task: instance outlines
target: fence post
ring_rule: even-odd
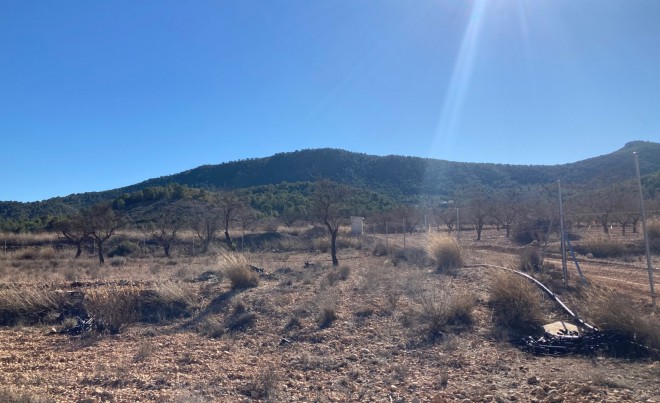
[[[565,239],[564,218],[562,196],[560,180],[557,180],[558,188],[559,199],[560,219],[560,228],[561,234],[560,239],[561,243],[562,265],[562,270],[564,282],[564,286],[567,287],[568,285],[568,274],[566,256]]]

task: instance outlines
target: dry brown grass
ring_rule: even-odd
[[[450,273],[463,265],[463,259],[460,245],[454,237],[444,234],[436,234],[429,234],[426,247],[428,253],[434,261],[439,272]]]
[[[543,297],[542,292],[526,279],[510,272],[503,272],[497,271],[491,277],[489,288],[490,294],[490,303],[493,309],[495,323],[501,332],[516,337],[520,335],[537,333],[544,322]]]
[[[633,344],[623,345],[621,353],[649,353],[656,356],[660,356],[660,319],[636,304],[630,297],[610,289],[602,289],[597,288],[589,290],[586,296],[587,306],[586,315],[600,330],[616,337],[626,343]],[[636,351],[635,344],[640,344],[651,349],[648,351]]]
[[[595,258],[604,258],[621,257],[628,253],[626,246],[618,240],[605,234],[594,234],[592,233],[580,240],[574,247],[575,250],[580,253],[585,254],[591,253]]]
[[[0,325],[8,325],[44,323],[52,323],[59,315],[59,310],[62,304],[62,299],[60,295],[50,290],[44,288],[28,287],[15,287],[2,288],[0,291]]]
[[[474,322],[473,312],[476,305],[476,297],[471,292],[455,289],[448,283],[439,288],[425,289],[413,298],[416,303],[415,307],[408,311],[402,318],[404,326],[408,328],[417,336],[422,336],[426,341],[433,342],[444,339],[450,334],[470,328]]]
[[[24,391],[17,391],[10,389],[5,388],[0,390],[0,402],[5,403],[49,403],[56,401],[45,397],[33,395],[28,393]]]
[[[84,306],[89,316],[101,322],[104,330],[112,334],[120,333],[126,326],[138,320],[138,305],[140,289],[134,286],[115,286],[113,287],[95,288],[87,291],[85,297]]]
[[[259,275],[251,268],[248,260],[243,254],[237,253],[225,253],[218,258],[217,264],[221,270],[230,281],[232,289],[241,289],[257,287],[259,284]]]

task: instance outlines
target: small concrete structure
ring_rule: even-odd
[[[360,217],[352,216],[350,217],[351,223],[351,231],[353,235],[362,235],[363,233],[363,227],[364,217]]]
[[[579,336],[579,331],[578,327],[570,323],[565,322],[561,321],[558,321],[553,323],[549,324],[543,326],[545,332],[553,336],[560,337],[575,337]]]

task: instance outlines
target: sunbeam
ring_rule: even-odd
[[[479,39],[486,8],[487,0],[475,0],[454,66],[451,79],[445,97],[434,139],[432,154],[447,159],[458,134],[457,131],[463,106],[469,87],[479,43]]]

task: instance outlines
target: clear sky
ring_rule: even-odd
[[[632,140],[660,141],[660,0],[391,0],[39,1],[1,0],[0,9],[0,200],[32,201],[76,193],[111,189],[205,165],[309,148],[330,147],[378,155],[399,154],[461,161],[524,164],[562,164],[613,152]]]

